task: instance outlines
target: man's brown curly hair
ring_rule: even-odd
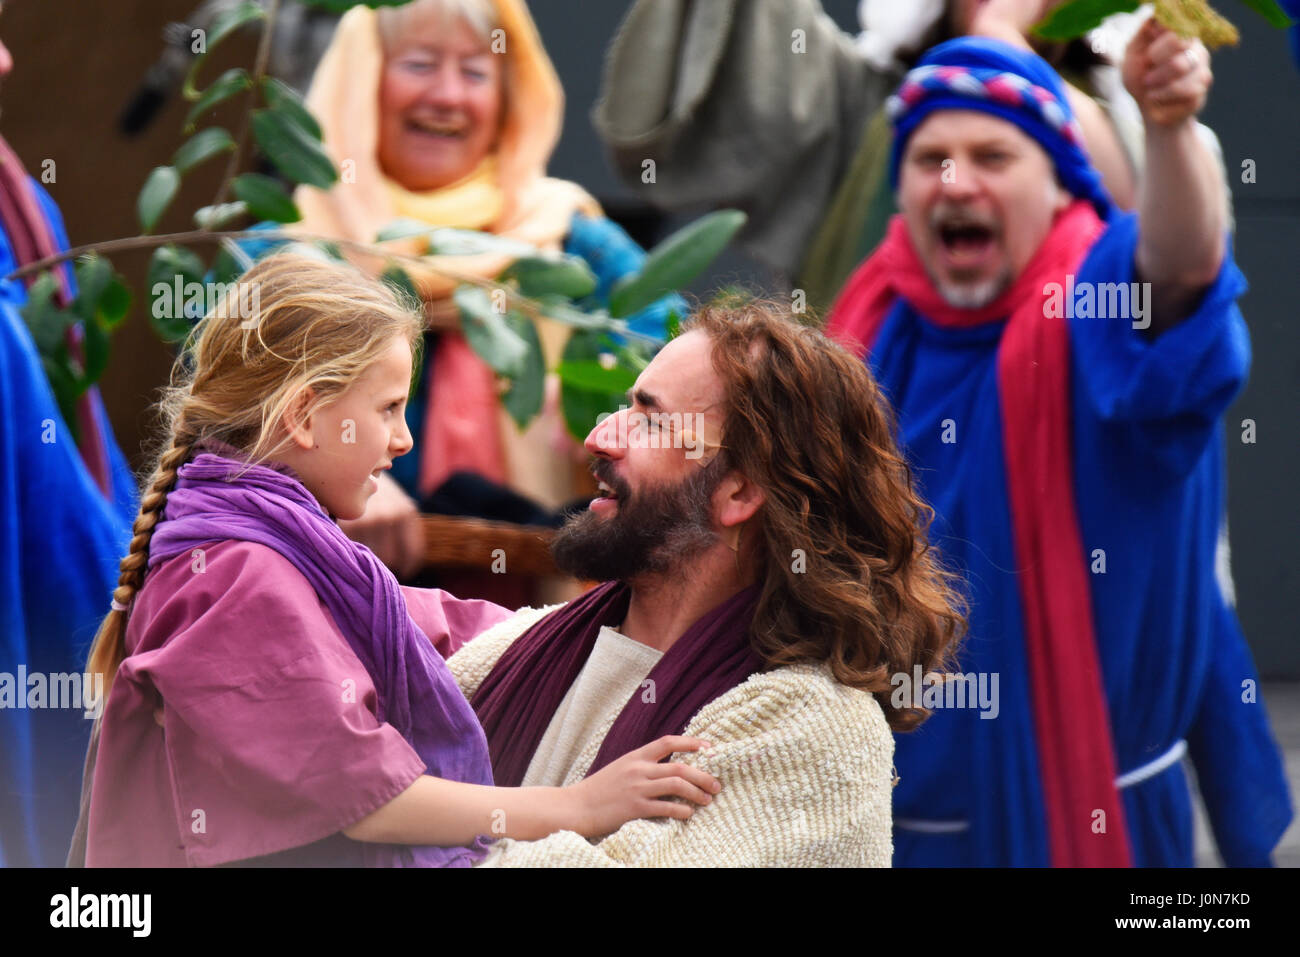
[[[966,624],[957,579],[943,568],[926,535],[934,513],[914,489],[910,469],[896,447],[892,411],[864,363],[816,329],[793,320],[787,308],[770,301],[733,301],[698,308],[681,329],[704,332],[712,342],[712,362],[724,385],[723,467],[737,470],[765,492],[765,502],[743,533],[757,550],[761,588],[750,638],[769,668],[801,662],[827,662],[839,682],[874,693],[893,730],[912,730],[929,716],[925,709],[891,706],[892,675],[939,670],[950,663]]]

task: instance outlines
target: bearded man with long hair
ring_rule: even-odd
[[[949,660],[963,626],[959,597],[925,536],[930,516],[894,443],[891,413],[865,366],[844,349],[767,302],[702,308],[639,376],[625,408],[596,426],[585,441],[602,494],[560,532],[553,550],[563,570],[604,583],[564,607],[523,610],[464,646],[449,663],[487,732],[497,784],[561,786],[597,771],[613,757],[668,732],[698,736],[711,747],[679,758],[714,773],[722,789],[687,819],[636,820],[594,843],[567,831],[536,842],[500,841],[486,865],[890,865],[893,735],[921,723],[926,712],[909,701],[894,707],[895,675],[938,669]]]

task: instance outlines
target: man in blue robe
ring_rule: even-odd
[[[901,440],[936,516],[934,537],[949,562],[968,582],[971,627],[960,658],[961,672],[998,700],[953,696],[935,677],[897,676],[901,703],[931,706],[934,715],[914,734],[896,736],[895,863],[904,866],[1190,866],[1194,863],[1191,794],[1180,758],[1190,754],[1221,855],[1229,866],[1267,865],[1293,810],[1250,653],[1214,569],[1225,509],[1224,412],[1247,378],[1250,339],[1235,302],[1246,286],[1232,259],[1221,175],[1194,130],[1211,78],[1206,50],[1148,21],[1127,51],[1123,76],[1144,113],[1147,165],[1137,214],[1117,214],[1086,154],[1058,76],[1018,42],[965,38],[932,49],[901,86],[889,109],[896,134],[892,173],[900,211],[880,248],[859,268],[832,311],[829,331],[861,350],[898,410]]]
[[[0,278],[0,341],[0,604],[0,866],[55,866],[63,863],[77,817],[80,774],[91,727],[80,688],[87,651],[110,600],[136,508],[135,480],[114,440],[97,391],[89,390],[78,404],[81,449],[64,422],[20,310],[28,295],[28,280],[6,278],[23,265],[68,247],[61,218],[52,198],[26,172],[7,144],[0,138]],[[66,303],[74,293],[72,269],[60,269],[60,300]],[[0,77],[8,73],[12,60],[0,43]]]

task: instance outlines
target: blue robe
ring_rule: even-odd
[[[91,725],[81,710],[16,708],[19,695],[26,704],[28,687],[15,687],[21,665],[28,675],[81,673],[97,627],[107,612],[121,557],[125,554],[136,507],[136,483],[114,439],[97,394],[93,400],[112,471],[115,501],[108,501],[93,481],[61,416],[30,335],[19,312],[28,295],[22,280],[0,281],[0,597],[0,672],[9,676],[12,699],[0,708],[0,866],[62,866],[77,817],[81,772]],[[33,186],[61,249],[68,246],[56,204],[33,179]],[[8,238],[0,229],[0,277],[18,268]]]
[[[1070,317],[1072,437],[1076,499],[1117,766],[1122,777],[1187,742],[1220,851],[1228,866],[1264,865],[1293,814],[1280,754],[1268,722],[1251,655],[1215,576],[1215,551],[1225,512],[1225,410],[1246,380],[1250,357],[1248,332],[1235,302],[1246,284],[1230,253],[1193,315],[1155,339],[1133,328],[1131,318]],[[1021,602],[1016,575],[996,363],[1004,321],[967,329],[941,329],[900,300],[886,317],[868,361],[898,411],[901,438],[923,494],[937,511],[932,535],[948,565],[967,581],[971,626],[959,658],[961,672],[998,674],[998,708],[938,708],[916,732],[896,734],[895,864],[899,866],[1047,866],[1049,856]],[[1189,784],[1178,760],[1121,793],[1135,866],[1193,866],[1193,820]],[[1114,219],[1079,268],[1079,283],[1134,282],[1138,219],[1131,214]]]

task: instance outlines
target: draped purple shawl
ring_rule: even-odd
[[[257,543],[277,551],[308,579],[371,677],[377,692],[377,718],[393,726],[419,755],[431,775],[450,780],[492,786],[493,780],[485,735],[441,656],[410,616],[396,578],[367,548],[349,539],[290,471],[255,465],[203,451],[179,469],[176,487],[168,496],[163,517],[150,540],[150,567],[204,544],[231,539]],[[368,866],[470,866],[484,855],[488,841],[481,837],[468,847],[449,847],[366,844]]]
[[[562,700],[584,666],[603,626],[617,627],[625,617],[631,597],[630,587],[621,583],[605,583],[537,622],[508,648],[471,699],[488,738],[495,778],[500,786],[519,786],[540,742]],[[749,630],[759,589],[754,585],[732,596],[696,621],[666,652],[641,686],[634,692],[611,727],[587,774],[594,773],[624,754],[667,734],[681,734],[699,709],[761,669],[762,661],[749,644]]]

